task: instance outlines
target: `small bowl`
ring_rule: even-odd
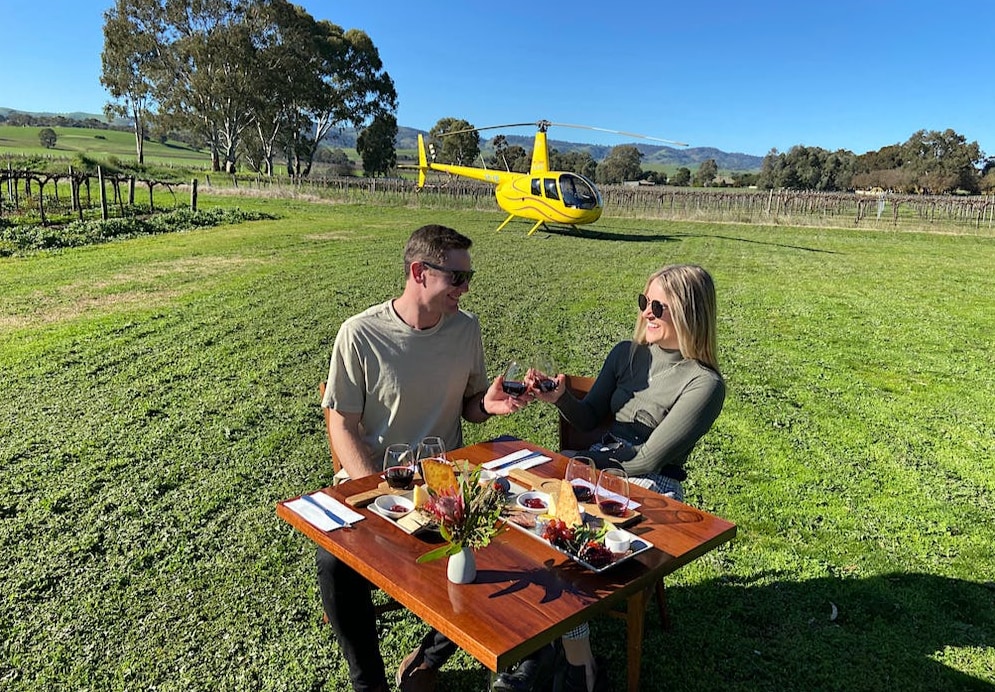
[[[492,484],[497,486],[502,492],[507,493],[510,489],[510,483],[507,478],[501,476],[494,471],[484,469],[480,471],[479,484],[484,486]]]
[[[516,505],[522,510],[538,514],[542,514],[547,513],[550,505],[550,497],[547,493],[535,491],[530,491],[519,494],[516,500]]]
[[[627,532],[619,530],[611,530],[605,536],[605,546],[613,553],[618,554],[625,553],[630,549],[631,537]]]
[[[378,511],[385,516],[391,519],[398,519],[404,516],[414,509],[414,503],[409,499],[399,495],[383,495],[375,499],[374,503]],[[404,508],[398,512],[398,507]]]

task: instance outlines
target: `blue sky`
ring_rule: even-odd
[[[309,0],[299,3],[317,18],[368,32],[399,91],[398,124],[428,130],[442,117],[460,117],[479,127],[544,119],[620,130],[756,155],[798,144],[862,153],[907,140],[914,131],[952,128],[995,156],[995,89],[992,74],[995,51],[995,2],[985,0],[939,3],[919,0],[745,1],[611,3],[589,0],[517,4],[440,1]],[[0,106],[28,111],[100,113],[108,97],[99,82],[103,13],[113,2],[54,0],[45,4],[0,0],[0,32],[4,67],[0,73]],[[552,138],[615,145],[628,140],[599,132],[551,129]],[[529,127],[509,134],[530,134]]]

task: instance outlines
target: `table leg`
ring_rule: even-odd
[[[626,608],[627,634],[627,686],[628,692],[639,692],[639,684],[641,664],[641,654],[644,628],[645,612],[650,591],[652,587],[631,596],[628,600]]]

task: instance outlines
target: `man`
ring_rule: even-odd
[[[509,415],[527,404],[502,392],[500,375],[488,387],[479,322],[475,316],[459,309],[459,300],[468,290],[473,273],[469,251],[472,241],[450,228],[431,224],[415,230],[407,242],[404,259],[406,281],[402,295],[349,318],[341,326],[334,344],[323,405],[331,411],[328,428],[335,456],[352,479],[381,472],[384,447],[397,442],[416,444],[427,435],[439,435],[450,450],[462,447],[462,419],[481,423],[493,415]],[[319,581],[324,609],[348,664],[354,690],[388,690],[368,580],[319,547],[317,559]],[[453,643],[434,630],[404,659],[395,680],[404,691],[433,690],[438,669],[456,649]]]

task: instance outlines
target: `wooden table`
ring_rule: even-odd
[[[408,534],[367,509],[356,509],[369,518],[348,529],[323,532],[286,507],[287,500],[277,504],[276,514],[369,580],[434,628],[443,633],[492,672],[499,672],[582,622],[628,601],[628,687],[631,692],[638,690],[643,618],[647,595],[659,579],[736,536],[735,524],[634,485],[631,498],[641,503],[642,521],[627,530],[651,542],[655,547],[599,575],[583,568],[561,553],[516,529],[507,529],[476,554],[478,573],[474,583],[458,586],[447,581],[445,559],[419,564],[415,559],[437,545]],[[523,448],[543,449],[524,440],[485,442],[449,452],[448,457],[480,464]],[[323,490],[340,501],[376,487],[382,479],[371,475]],[[529,470],[538,476],[563,478],[567,458],[544,449],[553,461]]]

